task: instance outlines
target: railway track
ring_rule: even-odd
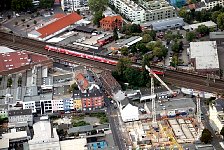
[[[23,50],[44,55],[54,59],[58,59],[77,63],[83,63],[92,67],[101,68],[99,69],[115,70],[116,66],[95,61],[77,57],[70,56],[65,54],[55,53],[57,52],[45,51],[43,50],[46,44],[47,43],[27,38],[9,34],[8,33],[0,32],[0,45],[3,45],[11,48],[17,50]],[[184,87],[195,88],[203,90],[209,92],[215,92],[220,94],[224,94],[224,80],[216,79],[214,84],[213,80],[207,80],[207,77],[205,76],[198,75],[194,73],[189,73],[180,71],[172,70],[166,70],[164,79],[168,82],[172,84],[178,84]],[[74,50],[74,48],[71,48],[71,49],[75,51],[92,55],[92,54],[93,53],[80,50]],[[155,66],[151,66],[152,69],[156,69],[161,70],[163,69],[160,67]],[[103,56],[103,57],[115,60],[119,60],[118,59],[109,57],[110,56]],[[135,63],[132,64],[139,65],[141,64]],[[69,47],[64,47],[68,49],[69,49]],[[58,46],[60,45],[56,45],[54,46]],[[64,46],[59,46],[62,47]]]

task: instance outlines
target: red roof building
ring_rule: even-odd
[[[100,24],[101,28],[103,28],[105,30],[114,30],[115,28],[120,29],[122,28],[123,24],[123,18],[120,16],[108,16],[100,20]]]
[[[63,15],[57,15],[54,17],[59,19],[55,19],[57,20],[41,28],[35,31],[38,33],[38,37],[36,38],[43,39],[47,37],[50,37],[51,35],[55,35],[60,33],[60,31],[71,25],[76,23],[77,22],[82,19],[82,17],[76,13],[72,13],[63,17]],[[35,37],[30,34],[32,34],[32,32],[27,35],[30,37]]]
[[[75,78],[77,82],[77,83],[80,88],[82,92],[86,90],[87,88],[88,90],[89,84],[89,83],[87,79],[83,76],[84,75],[80,73],[76,75]]]
[[[26,68],[29,68],[31,64],[37,64],[50,60],[50,59],[44,56],[30,53],[26,52],[16,51],[17,52],[1,53],[0,54],[0,74],[2,75],[20,71],[20,67],[22,71],[23,70]]]

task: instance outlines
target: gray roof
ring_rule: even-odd
[[[185,22],[184,24],[183,18],[177,17],[172,18],[165,19],[154,21],[148,22],[141,24],[141,26],[146,27],[151,27],[152,25],[153,29],[154,30],[165,30],[171,28],[177,27],[184,26]]]
[[[205,0],[206,3],[218,1],[220,0]]]
[[[218,105],[222,107],[223,109],[224,107],[224,100],[222,99],[217,99],[216,101],[216,105]]]
[[[209,36],[211,40],[212,39],[224,39],[224,32],[210,32]]]
[[[223,111],[223,107],[219,105],[214,106],[216,107],[216,109],[218,112]]]
[[[98,90],[98,89],[94,90],[93,90],[86,93],[81,93],[81,91],[74,91],[73,93],[73,97],[74,99],[77,98],[81,97],[82,98],[99,97],[103,96],[103,93]]]
[[[8,104],[0,104],[0,110],[8,110]]]
[[[100,129],[105,129],[110,128],[110,125],[108,124],[102,124],[104,125],[99,125],[94,127],[94,129],[98,130],[97,129],[99,130]]]
[[[125,45],[141,37],[139,36],[133,36],[129,38],[122,41],[123,42],[121,42],[117,44],[124,45]]]
[[[8,112],[8,116],[14,116],[27,115],[32,115],[32,109],[26,109],[22,110],[9,110]]]
[[[129,97],[125,97],[125,99],[120,101],[121,105],[124,106],[128,105],[130,102],[131,101],[127,98]]]
[[[83,126],[70,128],[69,127],[68,134],[73,133],[77,133],[88,132],[93,130],[93,126],[91,125],[85,125],[87,126]]]

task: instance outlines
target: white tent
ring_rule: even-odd
[[[136,106],[134,106],[129,103],[127,106],[120,110],[121,115],[122,119],[124,122],[131,121],[139,120],[139,114],[138,107]]]

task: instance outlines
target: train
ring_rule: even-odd
[[[116,65],[118,62],[119,61],[109,59],[89,54],[82,53],[74,51],[73,51],[66,49],[53,46],[49,45],[46,45],[44,49],[46,50],[55,52],[64,54],[76,57],[85,58],[83,59],[88,59],[100,62],[105,63],[112,65]],[[153,70],[154,73],[158,75],[164,75],[164,72],[162,71],[157,70]],[[141,68],[141,65],[131,65],[134,67]]]

